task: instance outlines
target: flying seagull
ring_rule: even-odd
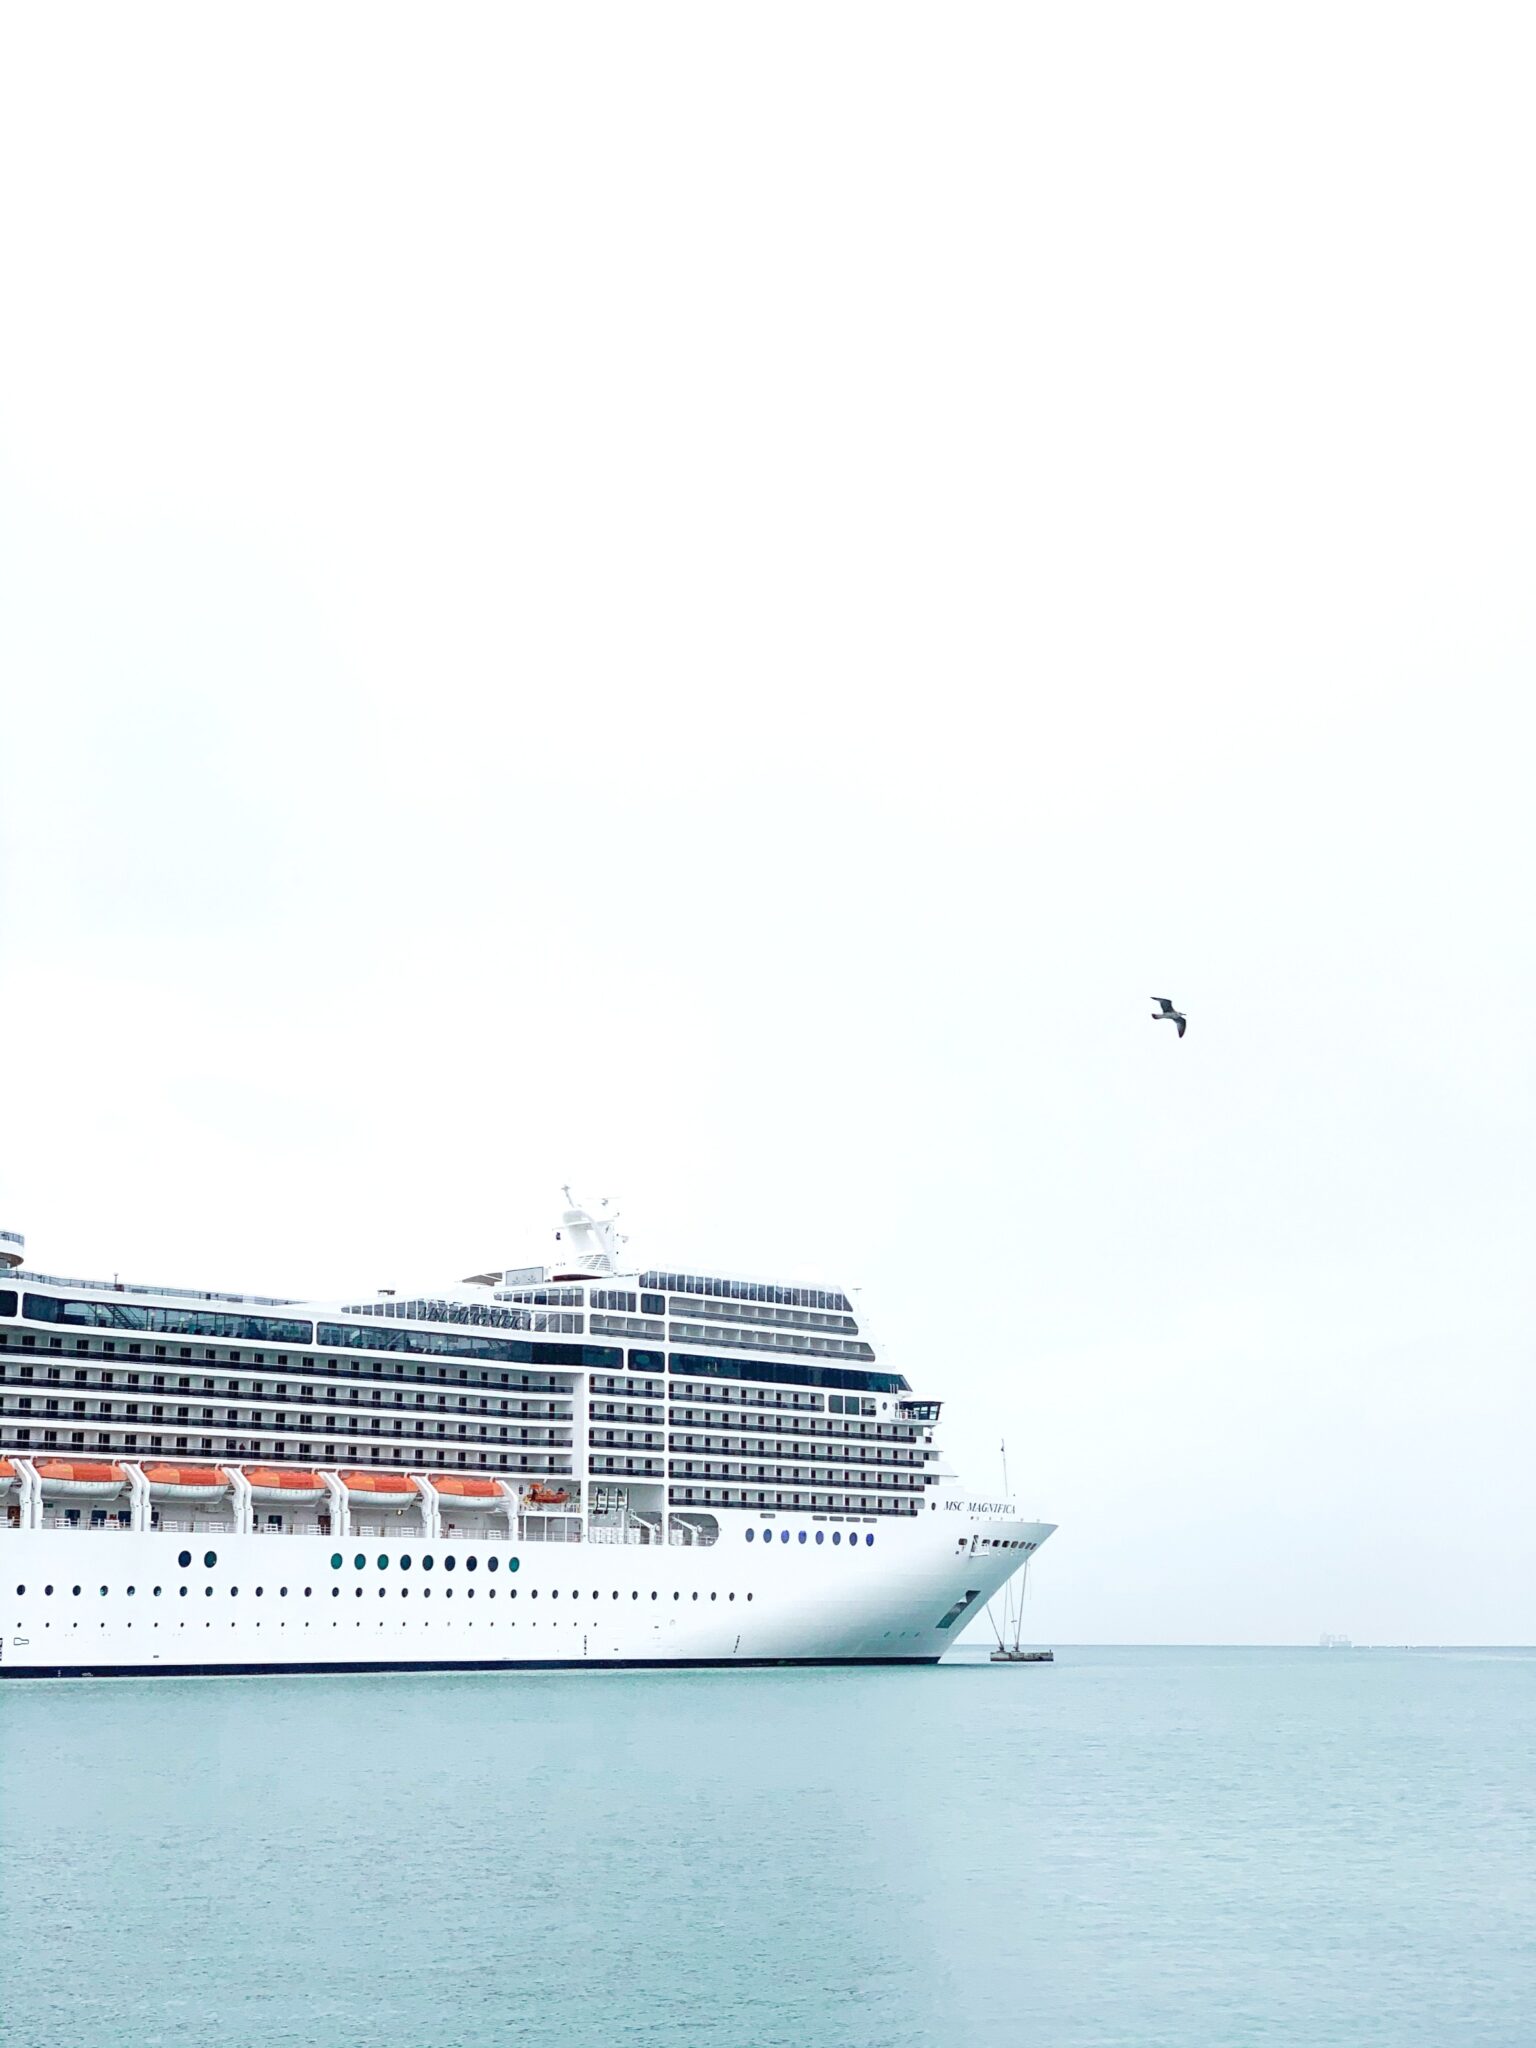
[[[1152,1013],[1153,1021],[1167,1020],[1175,1022],[1178,1036],[1181,1040],[1185,1033],[1187,1022],[1185,1015],[1177,1010],[1170,999],[1159,997],[1150,998],[1159,1007]]]

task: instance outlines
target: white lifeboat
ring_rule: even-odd
[[[257,1467],[246,1471],[244,1475],[250,1488],[253,1505],[289,1507],[319,1502],[327,1496],[325,1486],[316,1472],[293,1468]]]
[[[455,1474],[435,1474],[430,1476],[430,1483],[441,1504],[459,1509],[491,1509],[505,1507],[507,1498],[499,1482],[495,1479]]]
[[[108,1501],[118,1499],[124,1491],[125,1476],[120,1466],[108,1462],[56,1459],[46,1459],[36,1466],[45,1499]]]
[[[229,1492],[229,1481],[223,1470],[216,1466],[176,1465],[154,1463],[143,1466],[144,1475],[149,1485],[152,1501],[212,1502],[221,1499]]]
[[[350,1499],[382,1507],[401,1508],[415,1503],[419,1497],[416,1487],[408,1475],[399,1473],[364,1471],[343,1471],[338,1475]]]

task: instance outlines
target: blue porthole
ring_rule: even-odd
[[[755,1540],[755,1530],[749,1526],[745,1532],[746,1540],[750,1542]]]
[[[803,1545],[807,1542],[807,1532],[802,1528],[798,1533],[798,1542]]]
[[[815,1533],[815,1542],[819,1545],[823,1543],[825,1539],[825,1532],[818,1529]]]
[[[184,1569],[189,1567],[192,1561],[191,1554],[188,1550],[182,1550],[178,1556],[178,1563],[180,1567]]]
[[[840,1544],[842,1540],[840,1531],[834,1531],[832,1535],[832,1541],[834,1545]]]
[[[790,1541],[790,1531],[786,1528],[780,1531],[780,1541],[786,1544]]]
[[[421,1560],[421,1567],[423,1571],[431,1571],[434,1567],[434,1557],[430,1554],[425,1554]]]
[[[411,1569],[412,1560],[408,1551],[402,1554],[399,1561],[399,1566],[402,1571]]]
[[[217,1556],[216,1551],[210,1550],[204,1554],[204,1563],[206,1567],[211,1568],[215,1566],[217,1562]]]
[[[872,1546],[875,1540],[874,1532],[866,1532],[865,1539],[866,1547]]]
[[[499,1557],[495,1555],[492,1555],[486,1559],[486,1569],[490,1572],[498,1571],[500,1562]]]

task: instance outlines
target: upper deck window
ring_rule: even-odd
[[[120,1300],[73,1299],[29,1293],[24,1296],[23,1313],[29,1320],[205,1337],[240,1338],[308,1345],[313,1341],[313,1325],[307,1321],[233,1314],[221,1311],[163,1307]]]
[[[908,1382],[899,1374],[864,1371],[848,1368],[774,1361],[740,1359],[673,1352],[669,1357],[670,1373],[699,1377],[727,1378],[756,1382],[890,1394],[910,1392]]]
[[[714,1296],[718,1298],[802,1308],[851,1312],[851,1304],[843,1293],[815,1289],[715,1278],[695,1274],[649,1271],[640,1276],[639,1286],[686,1294]]]

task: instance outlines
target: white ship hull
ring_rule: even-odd
[[[1019,1519],[1004,1504],[949,1501],[904,1524],[832,1531],[824,1521],[787,1514],[769,1525],[725,1516],[713,1545],[525,1542],[476,1535],[449,1539],[77,1529],[9,1530],[2,1545],[0,1679],[430,1669],[641,1667],[935,1662],[1053,1529]]]

